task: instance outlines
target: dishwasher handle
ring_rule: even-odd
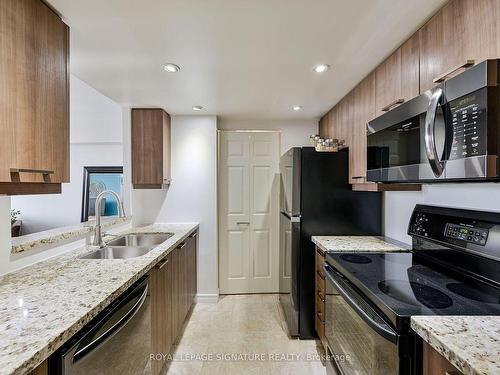
[[[115,308],[118,309],[130,301],[131,297],[136,297],[142,288],[143,290],[139,298],[127,312],[115,323],[103,333],[89,343],[78,349],[73,357],[73,363],[78,361],[94,350],[118,333],[121,329],[125,327],[130,320],[135,316],[145,303],[148,293],[148,282],[143,285],[141,285],[138,291],[127,297],[130,297],[124,300]],[[104,324],[106,319],[102,319],[105,321],[93,329],[90,333],[98,331],[100,327]],[[112,316],[111,312],[108,317]]]

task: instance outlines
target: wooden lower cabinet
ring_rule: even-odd
[[[48,363],[46,359],[45,361],[40,364],[39,366],[29,373],[29,375],[48,375]]]
[[[197,242],[197,233],[195,232],[156,265],[150,274],[151,318],[151,328],[152,335],[151,339],[152,353],[169,354],[173,344],[182,332],[185,320],[194,301],[196,293],[196,264]],[[165,361],[157,360],[151,362],[151,370],[153,375],[161,373],[166,367],[168,359],[165,355]]]
[[[178,250],[176,249],[156,265],[150,277],[151,299],[152,343],[151,341],[152,353],[169,353],[173,342],[172,298],[173,286],[172,282],[175,276],[175,271],[173,261],[172,263],[173,253]],[[165,364],[165,361],[155,360],[151,364],[151,369],[153,374],[159,374]]]
[[[424,342],[423,349],[423,375],[461,375],[462,373],[445,358],[428,344]]]
[[[197,232],[194,233],[189,236],[187,252],[188,253],[187,272],[188,277],[187,280],[187,285],[188,307],[187,309],[189,312],[190,306],[196,297],[197,289],[197,245],[198,237]]]
[[[316,247],[315,276],[315,294],[316,298],[315,315],[315,325],[316,331],[321,342],[326,351],[325,324],[325,291],[326,287],[325,282],[325,276],[323,270],[323,264],[325,260],[324,252],[320,248]]]

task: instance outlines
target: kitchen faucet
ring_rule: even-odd
[[[119,217],[125,217],[125,212],[122,201],[117,193],[111,190],[105,190],[98,195],[95,202],[95,224],[94,237],[92,245],[102,248],[106,246],[102,238],[101,222],[101,218],[102,202],[105,195],[108,194],[112,195],[116,200],[118,205],[119,213]]]

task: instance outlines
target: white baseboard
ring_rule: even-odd
[[[219,298],[219,295],[217,294],[197,294],[196,297],[196,302],[201,303],[217,303]]]

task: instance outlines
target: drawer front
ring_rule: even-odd
[[[323,319],[325,318],[323,318],[325,315],[325,304],[324,300],[322,300],[317,294],[316,299],[316,310],[317,314],[318,312],[322,314],[321,317]]]
[[[316,293],[316,297],[317,303],[321,303],[323,306],[325,302],[325,293],[323,289],[317,288]]]
[[[326,291],[325,290],[325,279],[324,274],[317,271],[315,276],[317,289],[321,289],[322,292]]]
[[[316,330],[318,334],[318,336],[324,347],[326,348],[325,328],[324,321],[324,313],[318,311],[317,313],[316,311]]]
[[[325,260],[325,259],[324,255],[321,254],[317,248],[316,251],[316,262],[315,260],[316,266],[316,272],[320,272],[323,273],[322,267]]]
[[[326,349],[325,327],[324,323],[325,309],[324,294],[325,296],[325,277],[323,271],[324,256],[317,249],[316,254],[315,265],[316,263],[315,272],[315,286],[316,284],[315,293],[316,297],[315,298],[316,305],[315,314],[315,323],[316,331],[320,340]]]

